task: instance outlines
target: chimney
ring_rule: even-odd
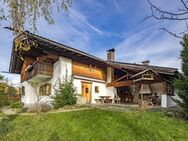
[[[113,48],[108,50],[107,51],[107,61],[114,61],[115,59],[115,49]]]
[[[151,60],[146,60],[141,62],[143,63],[141,64],[145,65],[149,65],[150,61]]]

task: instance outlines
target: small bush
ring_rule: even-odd
[[[9,105],[9,104],[6,94],[3,93],[5,92],[0,91],[0,107],[2,107],[8,105]]]
[[[22,108],[23,104],[19,101],[15,102],[13,102],[10,104],[11,108],[15,108],[19,109]]]
[[[73,85],[73,81],[72,80],[70,81],[65,81],[64,83],[60,84],[59,88],[56,92],[55,96],[51,98],[53,98],[53,105],[55,109],[60,108],[67,105],[72,105],[76,104],[77,100],[76,95],[76,90]]]
[[[28,111],[28,107],[22,107],[21,110],[22,113],[24,113]]]
[[[46,112],[52,109],[52,105],[46,103],[42,103],[40,104],[41,110],[41,112]]]
[[[47,103],[41,103],[43,102],[39,103],[36,103],[33,105],[29,107],[28,106],[27,112],[32,113],[45,112],[46,112],[52,109],[52,106],[51,105]]]

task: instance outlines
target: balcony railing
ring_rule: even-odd
[[[33,64],[35,65],[30,69],[32,70],[28,70],[26,73],[26,80],[28,80],[40,74],[40,75],[49,76],[53,76],[53,64],[44,62],[40,63]]]

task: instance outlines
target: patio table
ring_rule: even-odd
[[[101,99],[101,103],[104,104],[106,100],[107,101],[108,101],[110,97],[111,96],[99,96]]]

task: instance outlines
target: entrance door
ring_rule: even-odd
[[[92,83],[86,82],[82,82],[82,97],[83,95],[86,99],[86,102],[89,103],[91,102],[91,97],[92,87]]]

